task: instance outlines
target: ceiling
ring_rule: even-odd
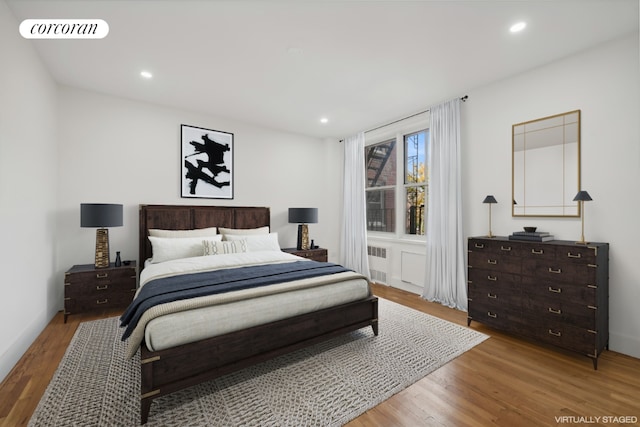
[[[33,18],[104,19],[109,25],[109,34],[102,40],[31,40],[47,68],[58,83],[122,97],[231,119],[320,138],[342,138],[426,109],[433,104],[464,95],[471,90],[603,43],[639,31],[638,0],[523,0],[471,1],[253,0],[218,1],[160,0],[41,0],[5,0],[18,21]],[[520,20],[528,22],[524,31],[512,35],[508,27]],[[142,79],[139,74],[144,69],[153,73],[153,79]],[[320,123],[321,116],[329,119],[327,124]],[[215,123],[200,123],[215,128]]]

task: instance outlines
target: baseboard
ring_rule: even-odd
[[[55,313],[50,317],[46,312],[42,312],[32,320],[10,345],[4,353],[0,357],[0,383],[4,380],[36,339],[46,327]]]
[[[626,335],[618,334],[609,332],[609,349],[635,358],[640,358],[640,339]]]

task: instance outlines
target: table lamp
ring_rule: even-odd
[[[497,201],[493,195],[487,195],[484,200],[483,203],[489,204],[489,232],[487,236],[487,237],[491,238],[496,237],[492,234],[491,227],[491,205],[497,203]]]
[[[578,201],[580,205],[580,209],[582,221],[582,225],[581,240],[575,243],[582,244],[587,244],[584,237],[584,218],[585,214],[584,209],[584,202],[593,200],[587,191],[580,190],[576,195],[572,201]]]
[[[289,208],[288,215],[289,223],[298,223],[297,250],[306,250],[310,248],[309,242],[308,227],[309,223],[318,223],[318,208]]]
[[[109,247],[109,239],[107,227],[115,227],[123,225],[123,204],[87,204],[83,203],[81,206],[81,227],[97,227],[96,234],[95,263],[95,268],[106,268],[110,266]]]

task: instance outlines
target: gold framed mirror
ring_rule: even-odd
[[[512,217],[580,217],[580,204],[572,200],[580,189],[580,109],[512,125]]]

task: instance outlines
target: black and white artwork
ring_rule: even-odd
[[[212,130],[183,124],[181,128],[182,165],[181,194],[182,198],[202,198],[233,199],[233,133]]]

